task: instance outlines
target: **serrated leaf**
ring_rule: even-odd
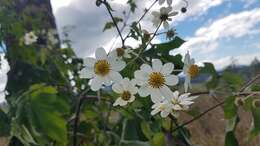
[[[243,83],[242,77],[239,75],[234,73],[228,72],[224,72],[222,76],[223,78],[228,84],[233,91],[235,91],[239,89]]]

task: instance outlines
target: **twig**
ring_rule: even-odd
[[[259,74],[255,76],[252,80],[248,81],[245,85],[241,87],[240,92],[244,91],[245,89],[253,83],[259,78],[260,78],[260,74]]]
[[[142,16],[141,16],[137,22],[138,25],[145,16],[151,9],[156,3],[158,0],[155,0],[149,7],[148,9],[145,9],[145,11]],[[128,38],[131,33],[132,32],[129,32],[124,39],[125,40]]]
[[[174,129],[173,128],[173,132],[189,124],[198,119],[209,112],[220,106],[226,102],[224,101],[221,102],[217,104],[212,107],[211,107],[197,116],[190,120],[180,125]]]
[[[73,131],[73,146],[77,146],[77,138],[78,124],[80,117],[80,113],[81,107],[84,102],[84,98],[85,100],[84,95],[90,90],[88,89],[84,91],[80,94],[78,103],[76,107],[76,113],[75,111],[76,115],[74,120]]]
[[[209,112],[224,104],[225,102],[226,101],[222,101],[217,104],[211,107],[205,111],[198,115],[192,119],[182,124],[174,129],[172,130],[174,131],[178,130],[178,129],[183,127],[193,122],[194,121],[195,121],[203,116]],[[258,77],[259,79],[259,75],[258,75],[244,85],[240,90],[241,92],[236,93],[235,92],[234,96],[246,95],[245,96],[253,94],[254,95],[260,95],[260,92],[242,92],[245,89],[249,86],[254,83],[255,79],[256,81]],[[199,92],[197,93],[193,93],[193,95],[207,94],[207,92]]]
[[[103,2],[112,20],[115,26],[120,37],[122,42],[122,46],[124,46],[124,44],[125,40],[123,38],[120,30],[114,17],[110,9],[109,10],[109,5],[106,0],[103,1],[105,2]]]
[[[147,48],[156,35],[156,34],[158,31],[162,23],[162,20],[156,29],[153,35],[147,44],[142,48],[141,47],[136,57],[131,60],[127,65],[131,64],[132,63],[137,59],[141,56],[140,55],[143,51],[144,50]]]
[[[179,130],[180,133],[183,137],[185,141],[188,145],[192,146],[191,142],[189,140],[186,135],[184,130],[183,127],[180,127]],[[171,115],[169,116],[170,118],[176,126],[177,127],[179,127],[179,125],[176,118],[173,116]]]

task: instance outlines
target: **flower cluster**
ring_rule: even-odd
[[[174,63],[167,63],[163,64],[160,59],[156,59],[152,60],[152,65],[144,64],[140,66],[140,70],[136,70],[134,73],[135,78],[131,80],[128,78],[123,78],[120,73],[126,66],[126,64],[123,58],[128,58],[132,56],[128,53],[131,51],[123,48],[118,48],[107,54],[104,48],[97,48],[95,54],[95,58],[88,57],[84,59],[84,68],[80,72],[80,77],[83,78],[90,79],[89,83],[92,91],[96,91],[100,90],[104,86],[112,86],[112,90],[119,95],[118,99],[114,102],[113,106],[124,106],[134,101],[137,93],[142,97],[146,97],[150,96],[152,102],[154,103],[151,114],[154,115],[160,112],[162,117],[166,117],[170,114],[177,116],[179,110],[187,110],[193,102],[193,100],[198,97],[192,96],[190,97],[190,93],[185,93],[180,96],[178,91],[171,91],[172,87],[178,84],[179,80],[177,75],[173,74],[174,68]],[[187,65],[191,66],[188,61]]]

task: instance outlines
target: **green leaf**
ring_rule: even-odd
[[[137,9],[137,6],[134,0],[128,0],[127,2],[130,6],[131,13],[132,11],[134,14],[136,7]]]
[[[213,64],[211,63],[205,62],[204,65],[205,66],[200,69],[200,73],[204,74],[208,74],[212,77],[211,80],[207,81],[207,85],[206,83],[207,88],[212,89],[216,88],[218,84],[219,80],[219,77],[217,72]]]
[[[176,38],[166,43],[159,44],[155,44],[152,48],[144,52],[145,55],[148,56],[152,56],[150,57],[158,55],[159,52],[162,55],[169,55],[169,52],[174,49],[179,48],[185,41],[183,40],[179,37],[174,37]]]
[[[164,146],[165,140],[165,138],[164,133],[157,133],[153,136],[152,141],[152,145],[155,146]]]
[[[235,105],[235,101],[236,97],[230,96],[232,97],[228,97],[225,99],[224,110],[224,116],[226,119],[230,119],[237,115],[237,106]]]
[[[260,91],[260,84],[254,84],[256,85],[252,85],[251,88],[252,91]]]
[[[237,74],[229,72],[224,72],[223,74],[223,78],[228,84],[233,91],[237,91],[241,86],[243,83],[243,81],[241,76]]]
[[[233,131],[226,133],[225,140],[225,146],[239,146],[239,144],[237,140]]]
[[[259,133],[260,135],[260,108],[259,107],[257,108],[252,109],[252,112],[254,124],[253,129],[251,131],[251,137],[254,137],[258,135]]]
[[[146,137],[146,138],[150,140],[152,137],[153,133],[150,126],[148,122],[144,121],[142,121],[141,124],[141,128],[143,133]]]
[[[115,27],[115,25],[113,21],[109,22],[107,22],[104,27],[103,30],[103,32],[114,27]],[[114,17],[114,19],[117,25],[118,25],[119,22],[123,22],[123,19],[118,17]]]
[[[10,131],[10,121],[7,115],[0,109],[0,137],[4,136],[8,136]]]

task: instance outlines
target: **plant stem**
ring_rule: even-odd
[[[120,37],[122,42],[122,45],[124,48],[125,44],[124,45],[125,40],[123,38],[120,30],[114,17],[109,7],[109,5],[106,0],[103,1],[105,2],[103,2],[111,18],[113,22]]]
[[[84,98],[80,98],[76,108],[76,116],[74,120],[73,131],[73,146],[77,146],[77,137],[78,125],[80,114],[80,110],[84,100]]]
[[[145,9],[145,11],[142,16],[141,16],[137,22],[138,25],[145,16],[151,9],[156,3],[158,0],[155,0],[149,7],[148,9]],[[132,32],[129,32],[124,39],[124,41],[128,38],[131,33]]]

